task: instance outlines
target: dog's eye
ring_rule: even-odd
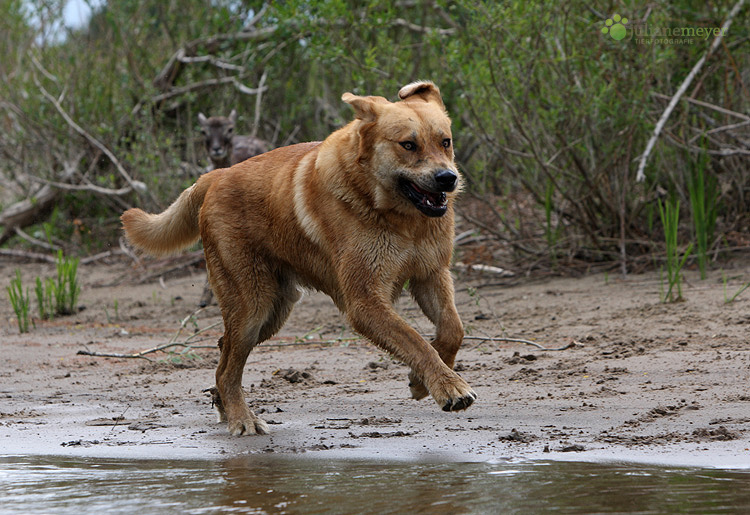
[[[451,139],[449,138],[447,138],[442,141],[442,146],[447,149],[448,148],[451,146]]]
[[[417,144],[411,141],[405,141],[399,143],[405,150],[410,151],[416,151],[417,149]]]

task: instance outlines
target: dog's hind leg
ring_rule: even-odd
[[[205,241],[207,262],[213,287],[221,310],[224,323],[224,334],[220,341],[221,354],[216,372],[216,389],[218,393],[218,399],[214,398],[215,404],[219,410],[221,420],[227,421],[229,432],[234,435],[251,434],[266,434],[268,430],[267,424],[252,412],[245,401],[241,384],[244,367],[250,352],[258,342],[261,328],[265,322],[272,307],[273,298],[269,296],[270,290],[267,285],[269,273],[264,262],[250,263],[242,263],[230,254],[215,254],[209,250],[210,243]],[[230,256],[234,259],[220,259],[224,256]]]
[[[241,266],[235,271],[244,275],[231,274],[227,269],[214,275],[217,298],[224,318],[225,332],[221,340],[221,354],[216,373],[216,389],[218,394],[214,399],[220,413],[220,421],[227,421],[229,433],[234,435],[253,434],[268,434],[268,425],[250,410],[245,401],[241,385],[244,367],[250,352],[257,344],[269,338],[280,329],[300,295],[293,281],[269,270],[265,264],[256,262],[250,269]],[[243,286],[231,278],[246,277]]]
[[[463,327],[455,307],[453,283],[452,278],[448,269],[444,269],[437,277],[424,280],[410,279],[409,288],[412,295],[424,313],[436,327],[436,337],[431,342],[445,364],[452,369],[455,363],[455,358],[463,339],[464,334]],[[417,374],[411,371],[409,375],[409,384],[413,399],[420,399],[428,395],[428,391]]]
[[[231,321],[225,318],[225,332],[223,337],[221,353],[216,375],[216,387],[219,397],[214,399],[220,410],[220,420],[227,421],[229,432],[234,435],[251,434],[265,434],[269,431],[266,423],[255,415],[249,408],[245,401],[241,385],[244,366],[251,350],[257,343],[260,327],[256,320],[240,321],[238,317],[232,317]]]
[[[296,282],[291,274],[286,274],[280,273],[276,275],[277,287],[277,292],[273,302],[273,306],[270,315],[260,330],[258,344],[270,338],[278,332],[286,321],[295,303],[300,299],[301,295]]]

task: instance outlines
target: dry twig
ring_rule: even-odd
[[[501,342],[520,343],[533,346],[543,351],[560,351],[582,346],[579,342],[573,341],[563,346],[554,348],[548,348],[538,343],[529,340],[513,338],[495,337],[473,336],[465,336],[464,339],[468,340]]]
[[[77,355],[83,355],[95,357],[107,357],[131,359],[145,359],[148,361],[154,361],[146,355],[158,352],[174,347],[184,347],[182,353],[201,348],[215,348],[215,345],[207,346],[201,346],[191,345],[189,342],[193,341],[199,335],[221,324],[221,322],[217,322],[197,331],[182,341],[175,341],[190,318],[200,310],[199,310],[184,318],[180,327],[175,335],[168,343],[135,353],[129,354],[100,352],[92,351],[86,349],[77,351]]]

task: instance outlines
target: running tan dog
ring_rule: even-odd
[[[356,119],[321,142],[299,144],[274,150],[226,169],[206,173],[165,211],[157,216],[132,208],[121,216],[129,242],[151,254],[168,254],[202,239],[211,283],[223,315],[225,331],[219,343],[222,352],[215,378],[220,416],[232,434],[267,434],[268,426],[247,407],[241,386],[244,365],[252,348],[278,332],[300,295],[298,287],[314,288],[329,295],[356,331],[411,367],[409,377],[412,396],[418,400],[429,393],[444,411],[467,409],[477,397],[473,391],[452,369],[464,332],[454,304],[453,282],[449,271],[454,233],[453,201],[461,182],[454,161],[450,122],[437,87],[429,82],[415,82],[399,90],[400,102],[392,103],[381,97],[344,94],[341,99],[354,107]],[[408,280],[408,289],[436,328],[436,339],[429,344],[394,311],[393,304]]]

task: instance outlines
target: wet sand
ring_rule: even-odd
[[[495,461],[513,459],[626,462],[750,469],[750,291],[727,305],[720,271],[703,280],[688,271],[683,303],[661,304],[658,275],[652,274],[618,280],[603,275],[533,281],[461,274],[456,281],[458,307],[469,337],[458,355],[457,370],[476,390],[479,400],[464,413],[445,413],[430,399],[410,400],[405,367],[353,334],[325,295],[306,293],[278,338],[253,350],[245,370],[244,384],[249,404],[270,425],[270,435],[233,437],[216,420],[206,389],[213,385],[221,325],[198,335],[200,349],[149,354],[152,361],[79,355],[80,350],[111,353],[134,353],[170,342],[185,317],[195,310],[205,278],[201,272],[138,284],[139,272],[126,264],[81,266],[80,273],[84,287],[79,303],[87,308],[74,316],[40,322],[27,334],[19,335],[7,297],[0,305],[3,358],[0,369],[0,453],[132,458],[225,458],[265,453],[338,458],[397,459],[431,461]],[[398,303],[399,312],[424,335],[434,330],[406,295]],[[218,308],[214,305],[196,315],[176,341],[221,320]],[[22,265],[25,284],[54,273],[49,265]],[[736,264],[728,273],[730,294],[750,275],[750,266]],[[476,339],[484,336],[524,338],[561,351],[545,351],[529,345]],[[5,262],[0,286],[5,290],[15,266]]]

